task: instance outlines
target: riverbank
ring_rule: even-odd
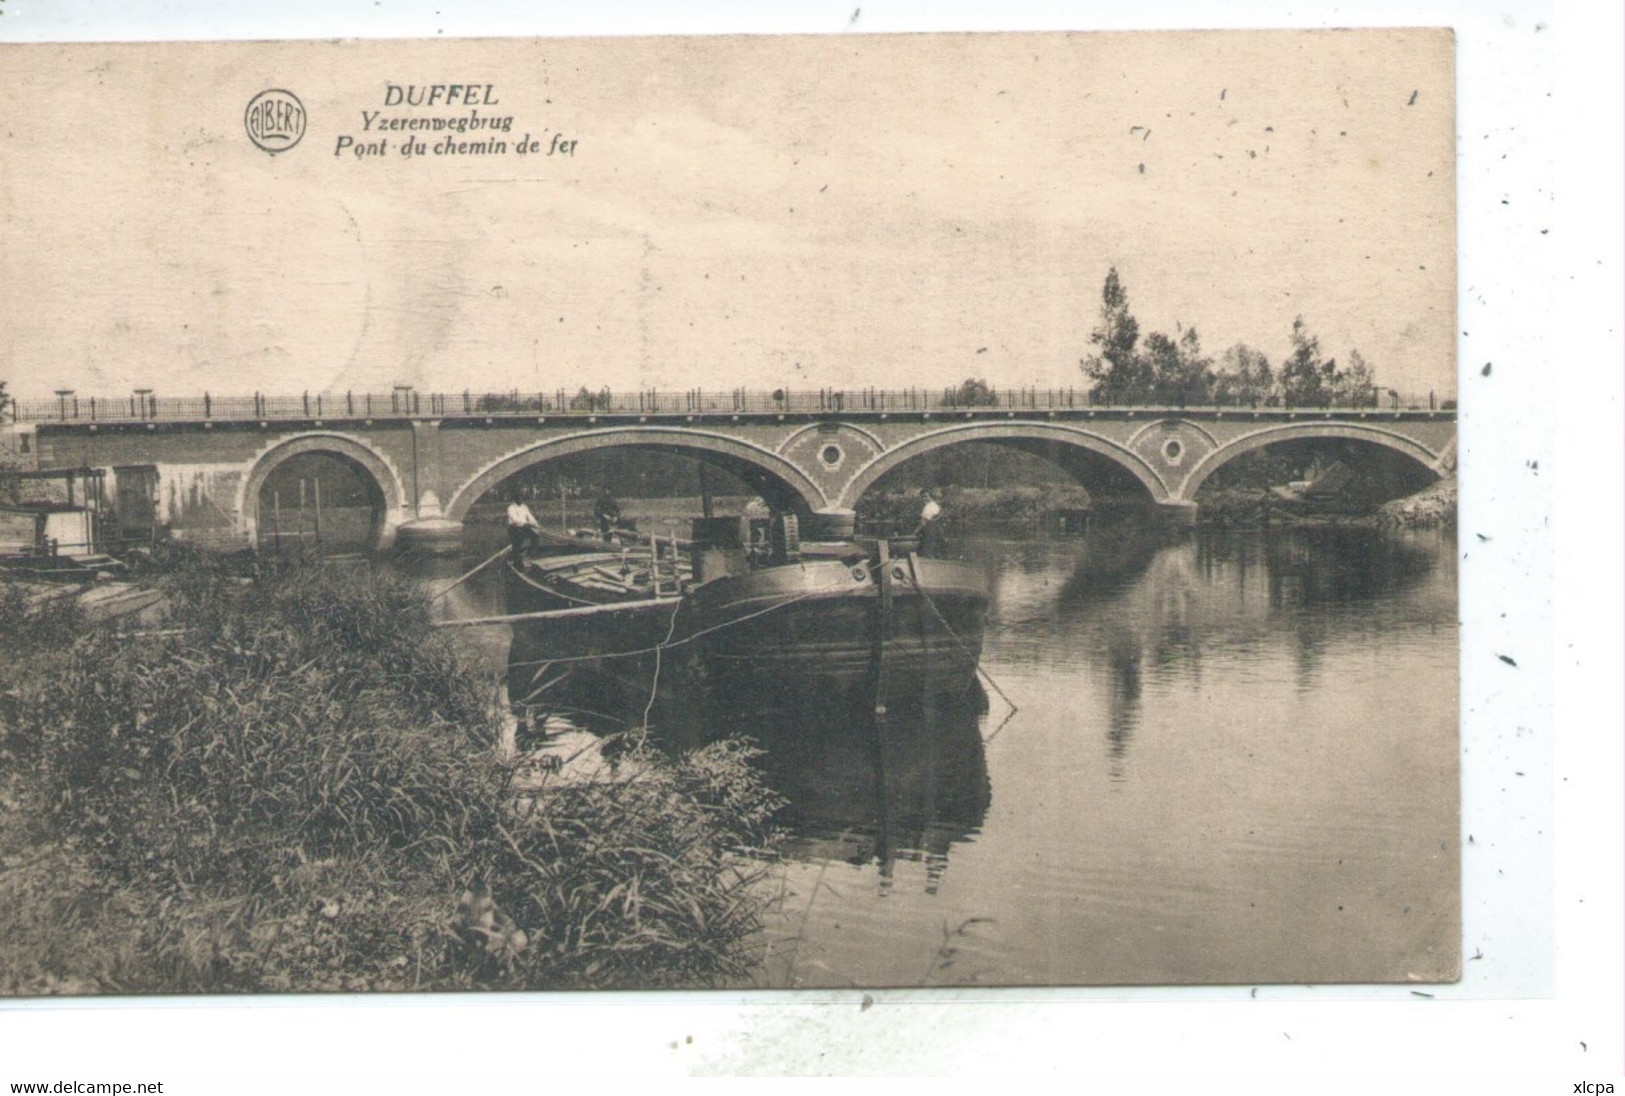
[[[1412,494],[1376,506],[1339,511],[1328,508],[1314,508],[1284,501],[1263,488],[1236,488],[1204,492],[1199,499],[1198,521],[1203,524],[1236,527],[1256,527],[1266,525],[1364,527],[1396,529],[1453,528],[1455,524],[1457,487],[1455,477],[1449,477]]]
[[[1456,480],[1451,476],[1413,494],[1380,505],[1338,512],[1291,505],[1263,488],[1231,488],[1204,492],[1199,500],[1198,521],[1203,524],[1248,527],[1267,525],[1402,528],[1454,527],[1456,516]],[[950,486],[937,491],[943,510],[938,520],[947,531],[1003,526],[1036,529],[1047,527],[1051,515],[1059,511],[1087,511],[1091,505],[1088,493],[1079,486],[1051,485],[1040,487],[969,488]],[[859,505],[859,521],[867,527],[909,531],[917,524],[922,500],[915,491],[872,494]]]
[[[203,558],[161,579],[168,598],[163,619],[136,638],[86,621],[70,600],[40,612],[1,588],[0,689],[0,995],[703,987],[748,973],[767,897],[758,884],[764,862],[746,853],[773,841],[767,824],[777,804],[739,742],[716,743],[673,759],[634,746],[617,755],[615,779],[592,780],[504,752],[500,696],[490,675],[472,669],[448,635],[432,629],[426,595],[409,583],[371,567],[271,567],[246,580]]]
[[[942,510],[938,520],[944,529],[952,531],[966,527],[1017,526],[1035,529],[1042,527],[1056,510],[1087,510],[1091,504],[1088,491],[1076,485],[1052,484],[1041,486],[1013,486],[990,488],[947,486],[936,491]],[[905,533],[911,532],[919,523],[922,500],[916,490],[868,494],[859,504],[858,521],[864,528],[886,528]]]
[[[1376,524],[1388,528],[1424,528],[1437,527],[1454,528],[1457,520],[1457,480],[1452,476],[1421,491],[1385,504],[1374,515]]]

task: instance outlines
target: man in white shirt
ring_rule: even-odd
[[[507,506],[507,524],[510,541],[510,549],[513,554],[520,555],[528,548],[540,545],[540,525],[525,503],[517,499]]]
[[[935,496],[928,488],[922,491],[923,502],[919,528],[922,533],[940,514],[942,508]]]
[[[922,504],[919,524],[914,535],[919,538],[919,551],[922,556],[937,556],[942,554],[943,546],[940,534],[933,524],[942,512],[941,506],[933,492],[928,488],[921,491]]]

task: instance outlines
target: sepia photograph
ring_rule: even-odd
[[[0,90],[30,107],[4,122],[0,377],[0,989],[8,997],[704,989],[751,990],[1456,983],[1463,969],[1457,497],[1456,38],[1449,28],[1343,30],[21,44],[0,45]]]

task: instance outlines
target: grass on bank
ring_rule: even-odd
[[[514,767],[496,752],[499,711],[494,681],[468,668],[448,634],[431,629],[424,596],[383,572],[301,568],[245,579],[218,565],[198,561],[171,576],[169,619],[140,639],[71,619],[30,615],[11,591],[0,598],[0,940],[0,993],[351,991],[709,985],[747,973],[764,901],[759,861],[740,852],[767,844],[775,800],[751,768],[749,749],[733,741],[710,745],[675,761],[641,757],[635,779],[516,792]]]

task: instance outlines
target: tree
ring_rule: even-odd
[[[1090,337],[1091,343],[1100,349],[1082,360],[1083,369],[1092,382],[1090,394],[1096,401],[1111,404],[1142,403],[1150,399],[1152,387],[1152,370],[1148,360],[1138,352],[1139,324],[1128,309],[1128,300],[1115,267],[1109,270],[1103,288],[1100,321]]]
[[[1202,354],[1198,332],[1193,328],[1186,331],[1177,342],[1160,332],[1146,336],[1146,356],[1152,375],[1151,400],[1157,404],[1175,406],[1203,405],[1212,402],[1213,378],[1212,359]]]
[[[1238,343],[1225,350],[1214,378],[1214,402],[1223,405],[1250,406],[1269,405],[1276,400],[1276,380],[1267,355],[1242,343]]]
[[[8,445],[0,445],[0,471],[13,470],[22,468],[24,463],[20,455]],[[20,490],[21,481],[11,476],[0,480],[0,489],[6,501],[16,504],[20,499]],[[0,381],[0,422],[4,421],[5,414],[11,402],[5,381]]]
[[[945,394],[947,403],[951,406],[973,407],[980,406],[995,406],[999,403],[997,394],[985,380],[980,378],[968,378],[958,386],[948,390]]]
[[[1266,354],[1240,342],[1225,351],[1217,368],[1212,358],[1203,354],[1196,329],[1185,330],[1177,339],[1160,332],[1150,332],[1141,342],[1139,323],[1129,310],[1129,302],[1115,267],[1105,277],[1099,323],[1089,337],[1095,351],[1079,362],[1092,382],[1089,395],[1096,402],[1121,405],[1150,403],[1165,406],[1222,405],[1322,407],[1331,406],[1374,407],[1380,398],[1374,371],[1357,349],[1350,352],[1348,368],[1340,369],[1335,358],[1324,357],[1318,338],[1309,331],[1301,314],[1293,320],[1290,353],[1275,370]],[[960,389],[969,390],[969,380]]]
[[[1292,351],[1280,368],[1279,379],[1283,401],[1289,406],[1327,406],[1333,398],[1337,371],[1336,360],[1322,358],[1318,337],[1310,335],[1301,315],[1294,319],[1292,331]]]
[[[606,386],[595,393],[583,385],[578,390],[577,394],[569,399],[568,406],[569,410],[578,411],[604,411],[610,408],[612,400],[610,391]]]
[[[474,410],[484,412],[526,411],[549,410],[549,405],[545,397],[522,394],[516,390],[509,393],[481,395],[474,403]]]
[[[1375,406],[1377,399],[1377,387],[1374,380],[1374,372],[1357,348],[1349,353],[1349,367],[1344,371],[1340,371],[1335,378],[1334,393],[1334,402],[1340,405],[1355,407]]]

